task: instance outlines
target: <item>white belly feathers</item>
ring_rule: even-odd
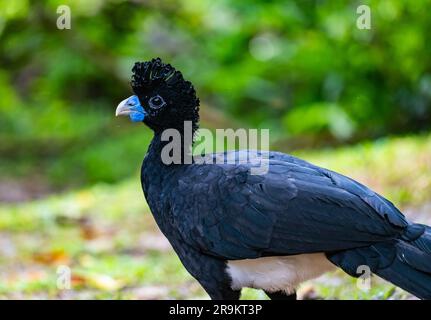
[[[232,280],[232,289],[236,290],[245,287],[263,289],[269,292],[284,291],[288,294],[293,293],[299,284],[310,279],[315,278],[328,271],[334,268],[334,265],[327,259],[323,253],[315,253],[311,254],[306,254],[287,256],[282,256],[266,257],[254,259],[234,260],[227,261],[227,272],[230,276]]]

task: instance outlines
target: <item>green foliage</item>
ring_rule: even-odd
[[[187,78],[193,80],[200,96],[205,103],[222,110],[245,126],[270,128],[274,135],[296,138],[311,136],[315,139],[344,142],[396,133],[418,131],[429,128],[431,117],[431,40],[431,21],[428,17],[426,0],[365,1],[371,8],[372,30],[360,30],[356,27],[357,1],[236,1],[184,0],[136,2],[132,1],[44,1],[19,0],[1,2],[0,18],[0,151],[15,164],[25,163],[25,159],[49,155],[56,159],[55,172],[72,170],[72,165],[57,159],[64,154],[77,162],[83,181],[115,181],[125,170],[115,169],[117,157],[115,148],[106,146],[98,151],[97,142],[107,143],[116,136],[112,114],[114,106],[131,92],[127,84],[133,62],[159,56],[181,69]],[[70,5],[72,16],[72,30],[56,29],[57,6]],[[69,150],[72,146],[85,147],[83,154]],[[99,152],[106,152],[104,161],[97,160]]]

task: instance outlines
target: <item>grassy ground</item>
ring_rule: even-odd
[[[162,299],[173,298],[183,299],[208,298],[200,286],[186,273],[165,239],[159,232],[145,203],[136,171],[134,178],[115,184],[100,184],[92,187],[19,204],[0,204],[0,298],[124,299]],[[430,222],[431,182],[431,136],[390,139],[345,148],[307,152],[297,152],[298,155],[317,164],[342,172],[372,187],[400,206],[410,217],[423,222]],[[334,271],[304,285],[299,294],[305,298],[368,299],[409,299],[411,296],[376,278],[372,279],[371,291],[361,291],[356,286],[356,280]],[[58,289],[58,283],[64,269],[63,265],[71,269],[71,289]],[[243,298],[266,298],[262,292],[250,289],[244,291]]]

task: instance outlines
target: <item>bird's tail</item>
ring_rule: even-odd
[[[422,299],[431,299],[431,227],[418,224],[413,224],[408,227],[406,232],[401,239],[388,242],[377,243],[371,246],[346,251],[328,255],[329,259],[349,274],[356,277],[361,276],[357,272],[359,266],[364,265],[368,266],[373,273]]]

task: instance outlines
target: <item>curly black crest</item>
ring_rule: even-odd
[[[191,82],[184,79],[182,73],[169,64],[164,64],[160,58],[156,58],[149,61],[143,62],[136,62],[132,70],[133,73],[131,83],[132,88],[135,94],[140,98],[146,96],[150,93],[159,90],[168,91],[172,101],[171,112],[174,113],[177,119],[192,121],[195,129],[197,128],[199,119],[199,100],[196,95],[196,92]],[[165,119],[165,125],[172,121]]]
[[[131,84],[134,91],[139,91],[155,87],[163,83],[173,88],[180,89],[183,93],[196,96],[195,90],[191,82],[184,79],[182,73],[169,64],[164,64],[160,58],[154,58],[150,61],[142,62],[136,62],[132,70],[133,74]]]

